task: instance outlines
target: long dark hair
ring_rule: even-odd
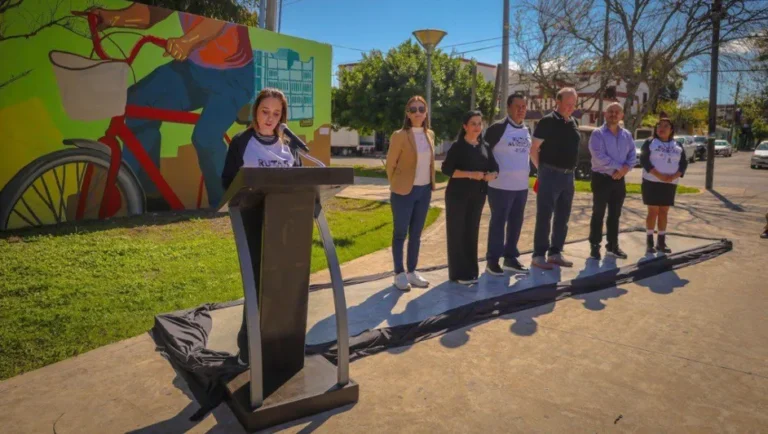
[[[659,136],[657,131],[658,127],[662,122],[666,122],[670,124],[671,132],[668,141],[674,140],[675,131],[674,124],[663,112],[662,115],[654,127],[653,137],[658,140],[663,141]]]
[[[420,95],[416,95],[409,99],[405,106],[405,116],[402,128],[407,130],[413,127],[410,120],[408,116],[408,109],[411,103],[415,102],[419,102],[423,104],[426,110],[426,116],[422,126],[426,131],[430,129],[430,123],[429,108],[427,103],[425,99]]]
[[[274,130],[274,135],[279,136],[279,125],[287,122],[287,110],[288,104],[287,99],[283,92],[276,88],[265,88],[261,90],[252,106],[252,117],[253,123],[258,129],[257,111],[260,104],[264,99],[272,97],[272,98],[276,98],[281,101],[282,107],[280,121]]]
[[[479,116],[482,120],[483,116],[482,112],[478,110],[470,110],[463,115],[462,121],[462,125],[459,130],[457,137],[457,140],[461,140],[465,139],[466,131],[464,128],[473,117]],[[482,132],[478,138],[481,143],[483,141]]]

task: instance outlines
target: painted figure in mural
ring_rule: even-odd
[[[216,206],[223,194],[220,176],[224,167],[227,148],[223,136],[237,118],[239,110],[251,101],[255,91],[253,57],[247,27],[184,13],[178,12],[183,35],[168,39],[164,55],[174,58],[171,62],[161,65],[128,89],[128,104],[169,110],[190,111],[202,109],[201,117],[195,126],[191,138],[197,154],[200,168],[203,174],[210,207]],[[147,29],[169,17],[174,11],[136,3],[122,10],[108,10],[96,8],[88,11],[101,17],[100,30],[112,27]],[[126,123],[136,136],[158,167],[160,162],[161,121],[128,119]],[[164,207],[165,203],[133,154],[126,147],[124,159],[136,173],[145,190],[148,208]]]

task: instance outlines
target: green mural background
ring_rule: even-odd
[[[65,148],[61,140],[76,138],[99,140],[109,125],[109,118],[96,121],[79,121],[71,119],[62,106],[61,95],[49,56],[50,51],[60,51],[96,58],[85,18],[72,16],[70,11],[82,11],[93,5],[92,1],[51,2],[46,0],[24,0],[19,7],[10,9],[0,16],[5,39],[0,39],[0,175],[0,189],[4,188],[17,173],[39,157]],[[311,94],[311,119],[289,119],[289,125],[292,130],[305,137],[313,150],[312,154],[327,162],[330,157],[330,137],[327,132],[331,119],[331,49],[328,45],[254,28],[247,28],[255,58],[266,57],[292,57],[304,64],[311,64]],[[187,208],[197,207],[193,198],[199,185],[200,172],[191,139],[193,126],[164,122],[161,128],[161,171],[179,195]],[[107,52],[113,58],[124,58],[143,33],[165,38],[182,36],[182,31],[177,12],[147,30],[125,29],[109,29],[116,32],[103,44]],[[173,59],[163,56],[165,49],[148,44],[140,52],[129,74],[129,85]],[[100,0],[99,7],[106,9],[121,9],[130,6],[130,2],[115,0]],[[28,34],[43,22],[61,20],[29,37],[11,39],[7,36]],[[234,122],[227,132],[231,136],[245,128]],[[295,106],[299,97],[288,103]],[[0,222],[0,229],[5,229],[5,222]]]

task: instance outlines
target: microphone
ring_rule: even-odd
[[[310,152],[310,151],[306,144],[291,131],[285,123],[281,123],[279,126],[279,132],[284,135],[291,139],[291,143],[295,145],[306,152]]]

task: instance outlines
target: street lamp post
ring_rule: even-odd
[[[431,122],[432,109],[431,102],[431,57],[434,50],[447,33],[441,30],[431,29],[415,30],[413,34],[424,49],[426,53],[427,61],[427,71],[426,94],[428,114],[428,118]]]

